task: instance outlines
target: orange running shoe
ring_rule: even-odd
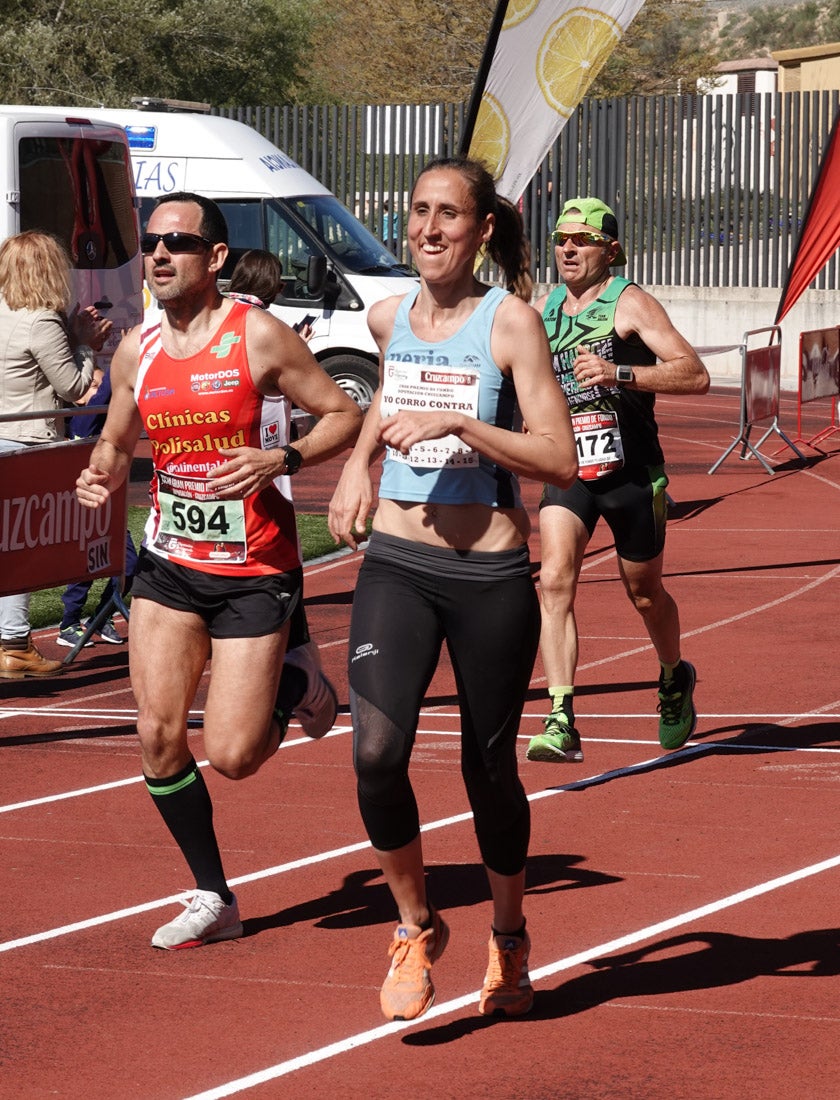
[[[528,961],[530,950],[530,938],[526,931],[523,938],[507,935],[491,936],[489,943],[489,962],[479,1002],[479,1013],[485,1015],[519,1016],[527,1013],[533,1005],[534,992],[529,978]]]
[[[411,1020],[420,1016],[434,1004],[435,992],[430,973],[432,964],[441,956],[448,942],[450,930],[436,911],[432,910],[432,926],[425,930],[413,925],[401,925],[397,927],[388,952],[392,960],[388,974],[380,992],[380,1004],[383,1013],[388,1020]]]

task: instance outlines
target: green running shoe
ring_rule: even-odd
[[[545,729],[543,733],[535,736],[529,743],[525,757],[530,761],[555,763],[572,762],[583,762],[583,756],[580,737],[575,728],[569,725],[562,713],[552,712],[545,720]]]
[[[697,715],[693,700],[693,692],[696,681],[696,671],[693,665],[686,661],[680,662],[686,673],[681,686],[676,678],[666,690],[660,676],[659,699],[658,709],[660,714],[659,729],[659,740],[662,747],[667,750],[674,750],[682,747],[694,731],[697,723]]]

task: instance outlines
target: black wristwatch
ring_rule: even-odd
[[[617,365],[615,371],[616,382],[618,386],[622,386],[634,382],[634,376],[633,367],[628,365]]]
[[[285,454],[285,464],[284,473],[288,476],[293,476],[300,468],[302,464],[303,458],[300,452],[291,445],[286,445],[282,448]]]

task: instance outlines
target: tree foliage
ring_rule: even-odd
[[[840,0],[802,0],[795,4],[758,5],[733,14],[727,21],[720,34],[721,49],[727,59],[754,56],[767,56],[771,51],[824,44],[840,40]]]
[[[720,59],[715,40],[713,19],[705,8],[694,0],[647,0],[587,94],[598,97],[663,94],[696,94],[697,79],[710,77]]]
[[[317,102],[363,104],[467,100],[471,94],[497,0],[388,0],[357,0],[352,5],[343,0],[178,0],[123,0],[117,5],[100,0],[0,0],[0,94],[6,103],[128,105],[132,96],[142,95],[208,102],[215,106]],[[698,78],[711,76],[718,60],[766,54],[775,49],[840,40],[840,0],[806,0],[736,5],[718,35],[712,5],[700,0],[647,0],[588,94],[600,96],[693,92]]]
[[[421,0],[358,0],[351,5],[342,0],[325,0],[330,26],[313,55],[314,78],[320,86],[324,101],[363,104],[446,101],[453,102],[467,99],[474,82],[496,5],[495,0]]]
[[[307,61],[310,41],[317,37],[317,20],[306,0],[240,0],[234,5],[225,0],[123,0],[118,5],[100,0],[6,0],[0,3],[0,94],[6,103],[128,106],[132,95],[160,96],[223,105],[301,101],[309,97]]]
[[[469,99],[496,6],[495,0],[462,0],[455,6],[448,0],[393,0],[385,6],[380,0],[359,0],[351,7],[342,0],[326,0],[331,28],[313,60],[325,100],[359,103],[427,102],[435,100],[458,101]],[[681,88],[694,92],[697,78],[710,76],[719,59],[712,40],[713,19],[699,0],[648,0],[588,94],[604,96],[676,92]]]

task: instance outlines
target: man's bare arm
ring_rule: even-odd
[[[650,392],[680,394],[705,394],[710,384],[708,372],[692,347],[673,325],[666,311],[654,297],[637,287],[628,287],[619,299],[616,314],[616,330],[623,338],[632,332],[636,333],[657,357],[658,362],[650,366],[634,367],[635,381],[634,388]]]
[[[248,357],[254,383],[268,396],[282,395],[295,405],[318,418],[312,430],[294,444],[306,465],[320,463],[340,453],[354,442],[361,428],[362,410],[346,393],[333,382],[317,362],[304,341],[285,324],[259,310],[250,310],[247,323]],[[246,447],[220,451],[226,461],[213,471],[212,489],[222,498],[246,496],[262,489],[285,470],[285,454],[282,449],[265,451]]]
[[[142,423],[134,396],[134,384],[137,372],[139,351],[139,327],[124,337],[114,355],[111,365],[111,384],[112,394],[104,427],[92,454],[89,466],[81,472],[76,484],[77,498],[84,507],[98,508],[127,477],[136,444],[142,429]]]

